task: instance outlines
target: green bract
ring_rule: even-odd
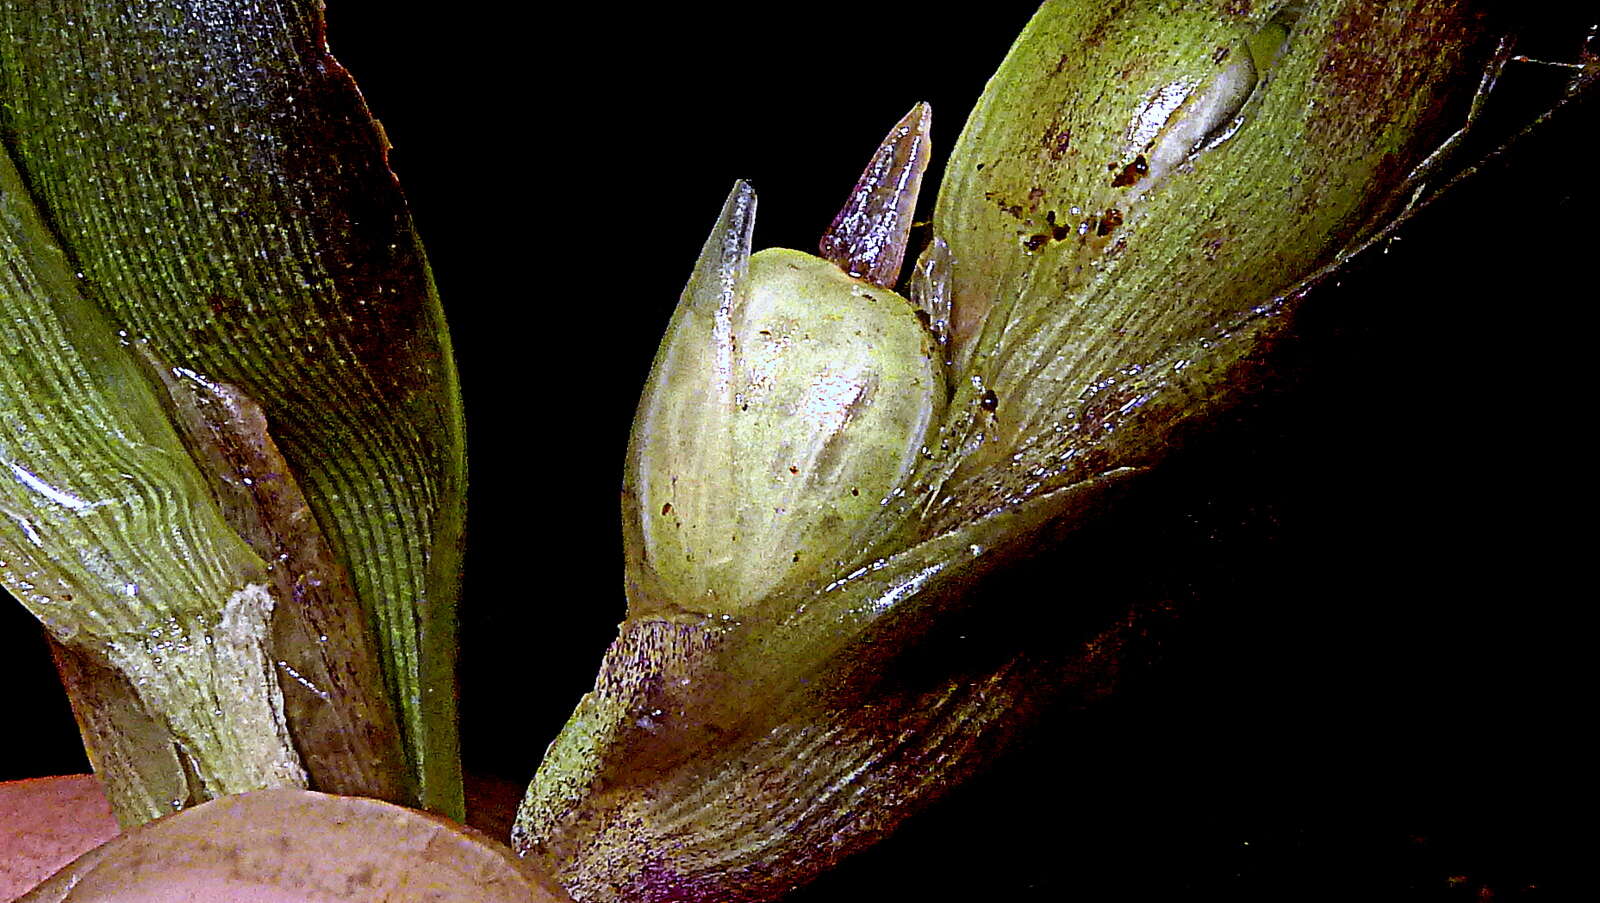
[[[949,405],[919,379],[900,379],[896,410],[922,410],[934,426],[926,432],[900,413],[870,431],[819,431],[798,419],[739,433],[732,320],[719,335],[713,316],[740,310],[740,293],[770,281],[792,310],[811,292],[744,268],[738,238],[747,228],[736,191],[686,290],[636,419],[623,512],[631,606],[596,682],[546,756],[524,802],[513,839],[583,900],[770,900],[879,836],[965,773],[1048,697],[1092,694],[1131,620],[1111,618],[1090,635],[1032,640],[1028,654],[939,642],[940,627],[964,611],[982,576],[1049,537],[1073,569],[1071,536],[1165,454],[1175,430],[1239,396],[1238,372],[1290,313],[1303,283],[1363,242],[1409,198],[1413,170],[1465,120],[1464,96],[1485,59],[1477,15],[1455,2],[1046,2],[1009,54],[958,140],[908,292],[948,362]],[[833,437],[837,472],[879,473],[890,479],[876,507],[837,507],[833,481],[801,489],[781,483],[784,441]],[[826,368],[821,356],[773,369],[763,398],[802,397]],[[871,370],[920,373],[910,343],[880,345]],[[863,183],[883,194],[896,182],[881,150]],[[1093,612],[1102,600],[1072,597],[1069,582],[1050,606]],[[691,475],[687,513],[670,493]],[[793,328],[820,333],[820,319]]]
[[[955,336],[971,379],[959,382],[947,439],[964,449],[923,472],[931,486],[960,485],[941,493],[939,523],[955,523],[1053,486],[1070,484],[1111,467],[1155,460],[1177,422],[1202,416],[1236,389],[1229,372],[1279,321],[1286,291],[1355,245],[1407,199],[1410,170],[1462,123],[1466,106],[1446,99],[1471,90],[1479,36],[1477,16],[1461,3],[1420,1],[1380,9],[1361,3],[1138,3],[1112,10],[1092,4],[1047,3],[1024,32],[981,99],[951,154],[933,223],[954,258]],[[1000,398],[997,416],[986,416],[979,404],[986,390]]]

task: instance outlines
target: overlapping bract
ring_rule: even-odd
[[[515,839],[585,900],[771,900],[879,836],[967,772],[1050,696],[1091,695],[1117,658],[1127,610],[1055,645],[1032,636],[1029,655],[928,644],[998,562],[1095,522],[1137,476],[1162,459],[1174,431],[1239,397],[1235,374],[1291,311],[1299,284],[1359,242],[1406,198],[1409,173],[1453,127],[1451,98],[1471,90],[1480,34],[1477,16],[1457,4],[1157,2],[1127,4],[1046,3],[1014,47],[955,146],[911,293],[952,358],[951,398],[916,463],[824,580],[774,585],[755,611],[722,612],[702,598],[672,598],[632,615],[528,792]],[[1104,613],[1103,600],[1055,598],[1038,603]],[[628,528],[629,554],[638,555],[639,536]],[[911,650],[920,664],[897,674]]]

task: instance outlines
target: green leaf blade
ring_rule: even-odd
[[[0,93],[19,164],[111,320],[166,362],[239,387],[261,405],[332,546],[377,625],[390,693],[396,700],[425,806],[461,815],[454,704],[454,626],[465,481],[459,388],[441,310],[403,198],[385,162],[385,144],[347,73],[326,53],[320,3],[288,1],[230,7],[181,2],[127,9],[86,2],[45,10],[24,2],[0,5]]]

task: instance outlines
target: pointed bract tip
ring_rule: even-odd
[[[741,179],[735,182],[703,247],[685,291],[685,301],[700,311],[712,311],[731,306],[744,276],[750,255],[757,202],[756,193],[749,182]]]
[[[898,281],[924,173],[931,155],[931,106],[919,101],[891,130],[879,146],[847,200],[819,243],[820,254],[849,274],[880,287],[891,288]]]

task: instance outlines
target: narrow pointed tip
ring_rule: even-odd
[[[881,287],[892,288],[897,281],[904,258],[922,181],[931,153],[931,106],[920,101],[887,133],[844,205],[818,244],[821,254],[849,274]]]
[[[931,126],[931,104],[925,101],[918,101],[901,121],[900,127],[914,122],[917,130],[926,140]]]
[[[731,211],[750,211],[749,215],[753,215],[753,207],[756,198],[756,194],[752,185],[747,179],[737,179],[734,184],[724,205],[724,216]]]
[[[753,231],[757,199],[755,190],[749,181],[740,178],[734,184],[723,206],[708,242],[720,237],[725,249],[737,254],[742,247],[744,256],[748,256],[751,236]]]
[[[742,179],[735,182],[703,247],[685,291],[685,301],[698,309],[709,312],[731,305],[746,272],[750,253],[757,202],[756,193],[748,181]]]

